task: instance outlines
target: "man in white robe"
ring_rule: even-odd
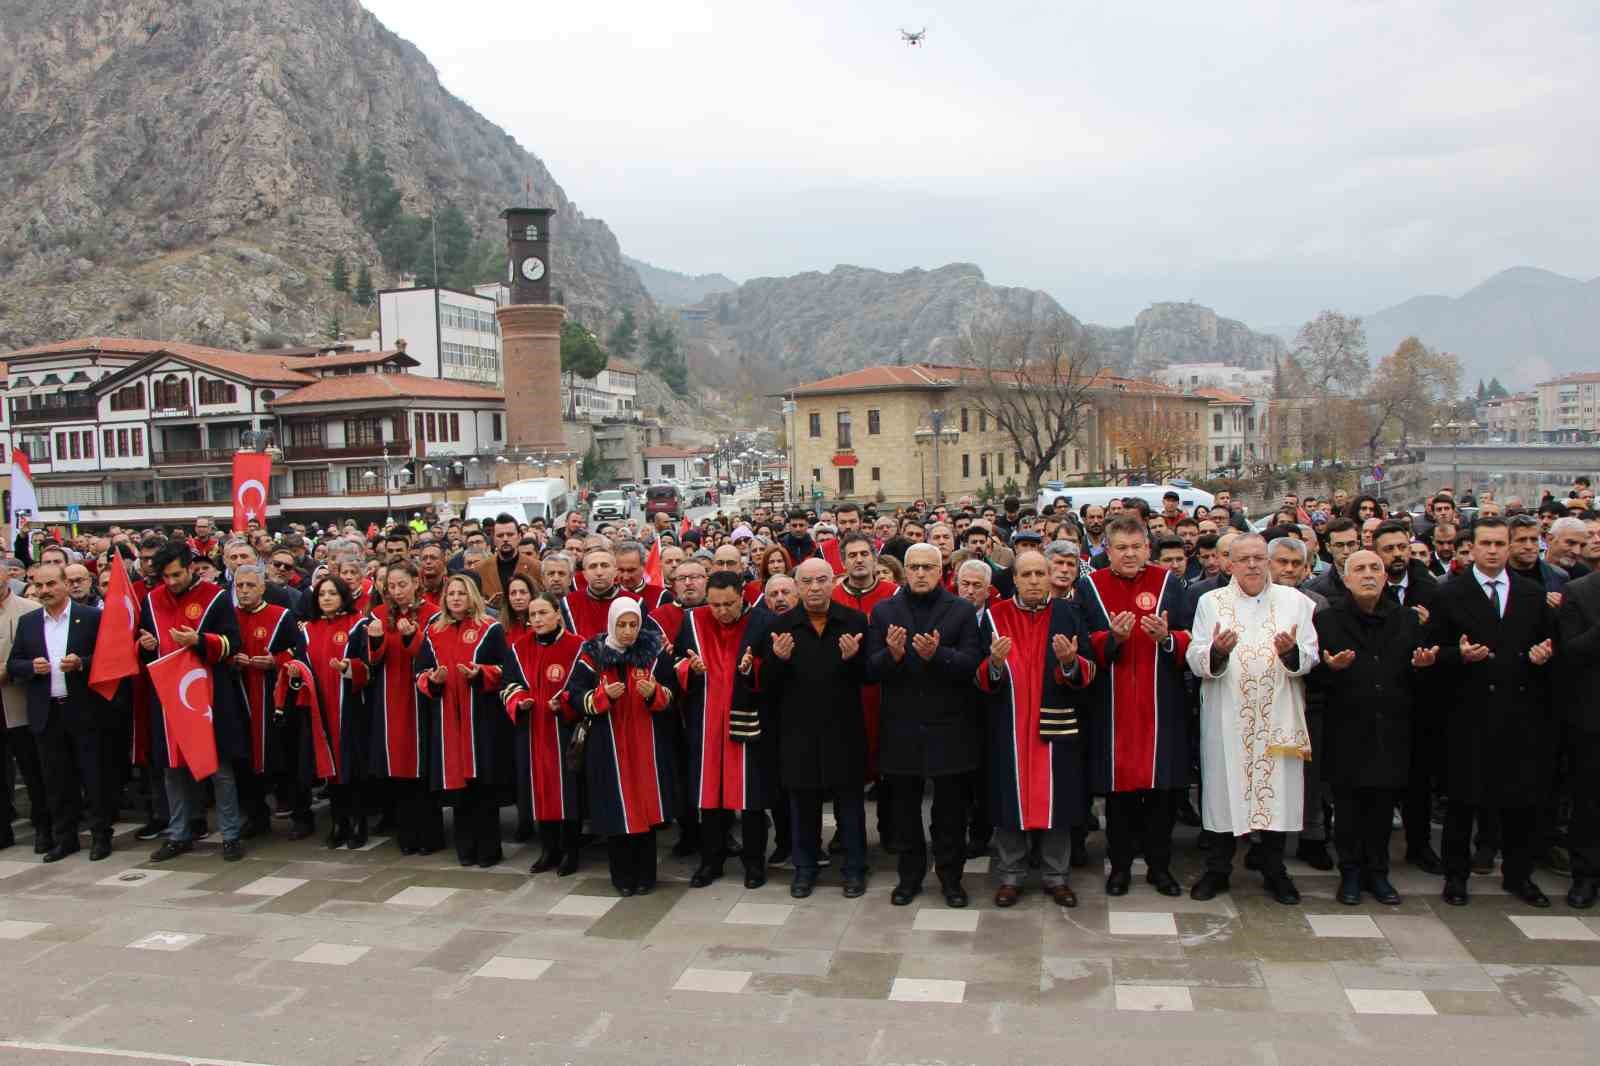
[[[1202,796],[1203,826],[1215,835],[1206,856],[1206,871],[1191,889],[1193,899],[1206,900],[1227,889],[1238,837],[1254,832],[1260,835],[1260,867],[1268,893],[1282,904],[1298,904],[1300,896],[1284,866],[1285,833],[1301,830],[1304,798],[1303,762],[1311,757],[1304,677],[1319,661],[1312,601],[1294,589],[1269,582],[1266,542],[1257,534],[1238,536],[1229,547],[1233,580],[1199,598],[1186,662],[1201,681],[1200,742],[1202,777],[1207,784]]]

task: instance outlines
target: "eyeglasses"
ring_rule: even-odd
[[[940,568],[935,564],[914,564],[905,564],[904,569],[911,571],[932,571]]]
[[[287,569],[291,567],[292,563],[284,561],[274,560],[270,564],[272,568],[280,569]]]

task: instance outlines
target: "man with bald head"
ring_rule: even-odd
[[[1335,836],[1341,880],[1336,897],[1341,904],[1357,906],[1364,891],[1382,905],[1398,905],[1402,900],[1388,878],[1392,811],[1411,774],[1412,712],[1421,679],[1417,672],[1432,666],[1440,649],[1427,644],[1419,616],[1386,594],[1388,579],[1384,560],[1375,552],[1362,549],[1347,555],[1343,565],[1344,594],[1314,616],[1321,661],[1317,674],[1325,703],[1323,734],[1316,756],[1324,782],[1332,787],[1336,811]]]

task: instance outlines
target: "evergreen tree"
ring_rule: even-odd
[[[363,308],[371,307],[375,300],[375,292],[370,271],[366,264],[362,263],[359,270],[353,296],[354,301]]]
[[[347,208],[355,204],[359,193],[362,189],[364,173],[361,160],[356,148],[352,145],[338,176],[338,180],[341,202]]]
[[[443,284],[465,289],[472,283],[468,270],[469,258],[472,250],[473,234],[469,222],[460,207],[452,203],[445,206],[437,215],[438,268]],[[430,242],[433,236],[430,231]]]
[[[340,340],[344,332],[340,314],[336,311],[331,313],[323,329],[323,338],[330,342],[336,342]]]
[[[1484,401],[1487,397],[1487,391],[1484,381],[1481,377],[1478,381],[1476,389],[1476,400],[1480,403]]]
[[[637,348],[638,340],[636,319],[631,308],[625,308],[617,324],[612,331],[608,340],[608,347],[611,351],[624,358],[630,357]]]
[[[330,274],[330,284],[335,291],[346,294],[349,290],[349,276],[347,264],[343,253],[338,253],[334,258]]]
[[[1488,385],[1486,396],[1489,399],[1503,399],[1509,397],[1510,394],[1506,387],[1499,381],[1497,377],[1492,377]]]
[[[368,151],[363,170],[362,193],[362,219],[369,232],[375,236],[383,234],[401,214],[401,197],[388,170],[385,153],[375,145],[371,145]]]
[[[583,378],[593,378],[606,368],[609,356],[589,330],[575,321],[568,320],[562,323],[560,347],[562,371]]]
[[[646,355],[645,367],[658,373],[675,393],[682,395],[686,393],[688,384],[687,365],[676,334],[669,323],[653,322],[647,328],[645,338]]]
[[[580,483],[591,485],[610,479],[611,475],[609,462],[602,457],[596,444],[591,443],[581,462],[578,475]]]

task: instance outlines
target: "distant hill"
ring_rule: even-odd
[[[1429,345],[1461,356],[1466,382],[1497,376],[1510,387],[1523,387],[1563,372],[1600,369],[1600,278],[1584,281],[1534,267],[1516,267],[1497,274],[1457,298],[1431,294],[1417,297],[1364,318],[1369,348],[1375,358],[1392,351],[1404,337],[1415,335]]]
[[[638,275],[649,295],[661,306],[680,307],[697,304],[708,296],[738,288],[738,283],[719,273],[688,275],[658,267],[646,262],[624,255],[623,259]]]

